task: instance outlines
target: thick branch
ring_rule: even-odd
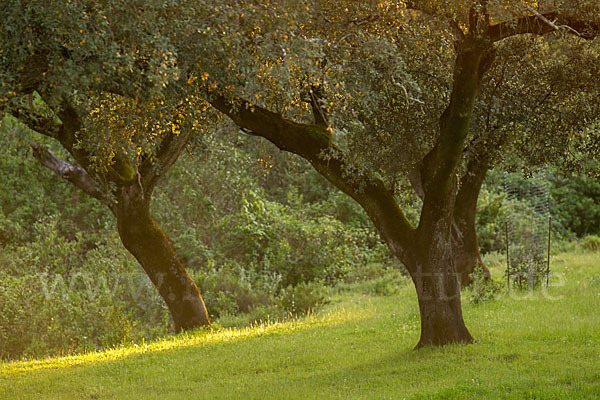
[[[188,141],[191,135],[191,130],[186,130],[186,134],[182,133],[178,135],[172,134],[168,134],[162,139],[155,157],[150,157],[142,163],[139,169],[139,174],[145,193],[150,193],[158,181],[169,169],[173,165],[180,155]]]
[[[349,163],[344,158],[340,149],[333,143],[330,129],[323,126],[298,123],[285,119],[280,115],[242,100],[230,101],[222,96],[213,96],[210,102],[213,106],[233,120],[241,129],[250,134],[266,138],[282,150],[294,153],[308,160],[315,169],[338,188],[358,202],[365,210],[391,249],[402,260],[406,249],[410,246],[414,229],[396,202],[393,192],[387,188],[382,180],[366,173],[351,175],[346,171],[351,170]]]
[[[90,196],[99,200],[103,203],[109,205],[109,208],[114,212],[104,192],[98,187],[96,183],[88,174],[84,169],[77,165],[71,164],[56,157],[53,152],[46,147],[35,142],[32,146],[34,157],[44,166],[49,169],[62,178],[70,182]]]
[[[490,67],[494,54],[490,49],[489,43],[480,41],[472,37],[470,37],[462,43],[458,53],[454,70],[454,79],[450,102],[440,118],[440,133],[437,143],[423,161],[423,166],[421,175],[425,194],[424,210],[429,208],[440,209],[439,204],[443,204],[451,196],[456,170],[461,158],[465,140],[470,129],[472,115],[476,97],[485,68]]]
[[[232,101],[220,95],[214,95],[209,102],[218,110],[228,116],[242,129],[248,133],[266,138],[282,150],[297,154],[309,160],[318,158],[322,150],[328,149],[331,144],[331,133],[324,127],[316,125],[300,124],[293,121],[284,119],[281,115],[251,104],[243,100]]]
[[[576,34],[585,39],[593,39],[600,34],[600,23],[591,21],[582,20],[575,17],[571,17],[563,16],[555,12],[543,14],[535,12],[535,14],[515,20],[502,23],[491,26],[489,32],[491,41],[496,42],[512,36],[523,34],[530,34],[543,35],[547,33],[563,29],[568,32]]]
[[[82,123],[76,110],[65,100],[62,105],[62,109],[57,114],[58,120],[49,116],[44,116],[37,112],[32,108],[22,107],[13,112],[13,116],[23,123],[30,129],[35,131],[45,136],[58,140],[61,144],[75,159],[81,167],[86,168],[89,164],[89,155],[82,149],[76,146],[77,141],[76,134],[82,128]]]
[[[43,117],[27,108],[20,108],[11,113],[13,116],[30,129],[48,137],[56,138],[60,130],[60,124],[50,118]]]

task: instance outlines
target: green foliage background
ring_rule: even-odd
[[[173,242],[204,297],[212,319],[222,326],[241,326],[262,320],[277,320],[309,312],[325,303],[331,286],[343,287],[370,280],[372,293],[391,294],[396,290],[394,275],[403,272],[403,267],[391,257],[361,209],[349,198],[334,189],[302,161],[242,134],[216,131],[195,141],[165,179],[155,195],[152,211]],[[122,246],[115,231],[114,221],[108,210],[38,164],[30,154],[29,144],[33,134],[7,124],[0,137],[2,156],[0,160],[0,358],[36,357],[109,347],[167,335],[172,323],[160,298],[137,263]],[[576,175],[566,176],[553,173],[550,180],[555,239],[572,239],[598,233],[600,225],[600,187],[594,179]],[[504,250],[504,197],[501,171],[491,171],[480,194],[477,222],[481,250],[485,253]]]
[[[215,133],[197,141],[172,169],[154,197],[152,212],[173,241],[190,274],[204,296],[211,318],[221,325],[238,326],[261,320],[276,320],[309,312],[326,301],[326,288],[352,279],[363,266],[370,265],[382,274],[402,268],[387,252],[358,206],[332,189],[319,176],[300,161],[241,135],[231,134],[224,140]],[[112,216],[108,210],[38,164],[31,155],[29,146],[33,133],[15,128],[8,124],[0,137],[3,153],[0,159],[0,328],[1,358],[37,357],[109,347],[164,335],[170,332],[171,322],[162,301],[139,266],[119,241]]]

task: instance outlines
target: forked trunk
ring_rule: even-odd
[[[176,332],[209,325],[210,321],[205,305],[197,287],[185,270],[181,262],[176,255],[171,241],[150,215],[148,202],[135,183],[120,190],[116,211],[119,234],[124,245],[131,252],[141,265],[157,289],[167,305],[174,322],[174,327]]]
[[[438,138],[435,145],[423,159],[419,168],[423,205],[418,228],[414,228],[401,209],[392,189],[374,173],[364,172],[349,174],[356,167],[334,143],[330,128],[325,126],[324,118],[315,115],[315,125],[301,124],[241,99],[232,102],[224,96],[216,96],[210,101],[213,106],[228,116],[241,128],[248,133],[266,138],[282,150],[297,154],[311,162],[314,168],[341,190],[356,200],[364,209],[391,251],[405,264],[416,286],[422,322],[421,339],[417,347],[458,342],[469,342],[473,340],[463,321],[460,298],[460,287],[455,267],[451,234],[453,213],[456,196],[456,172],[462,156],[481,79],[494,60],[495,52],[490,42],[477,33],[470,34],[456,42],[457,54],[452,91],[449,104],[440,117]]]

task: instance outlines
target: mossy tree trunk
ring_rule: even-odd
[[[424,197],[420,220],[416,235],[416,244],[413,248],[413,270],[411,274],[416,287],[421,317],[421,336],[417,347],[433,344],[438,345],[456,342],[472,342],[472,337],[465,325],[461,308],[459,274],[456,268],[456,256],[452,242],[452,227],[458,191],[456,172],[461,159],[465,141],[469,133],[475,101],[483,75],[490,66],[495,56],[492,43],[481,38],[477,31],[477,21],[472,27],[474,34],[466,36],[459,44],[454,72],[453,86],[449,103],[439,120],[440,134],[436,144],[423,160],[421,173]]]
[[[149,204],[149,199],[143,196],[137,183],[133,183],[128,186],[120,187],[117,202],[115,207],[119,234],[123,244],[139,262],[167,305],[173,320],[176,333],[177,332],[211,324],[209,319],[205,305],[196,285],[189,276],[176,254],[171,241],[150,215]]]
[[[487,171],[487,161],[473,159],[467,165],[466,172],[461,179],[460,188],[457,195],[454,207],[452,227],[452,251],[454,255],[454,264],[459,277],[461,287],[466,287],[472,283],[471,274],[479,264],[487,278],[491,277],[489,271],[483,263],[480,252],[476,226],[476,220],[477,204],[481,187]],[[423,186],[419,169],[414,169],[408,174],[413,188],[419,197],[424,200]]]
[[[437,225],[426,229],[422,228],[417,236],[418,243],[411,264],[411,277],[415,286],[419,307],[421,327],[421,333],[417,348],[429,345],[443,345],[449,343],[470,343],[473,339],[465,324],[462,313],[460,291],[459,275],[455,270],[452,248],[447,227]]]

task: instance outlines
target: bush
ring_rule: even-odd
[[[380,278],[386,275],[387,270],[382,263],[370,263],[366,264],[357,266],[348,272],[344,280],[346,283],[363,282]]]
[[[235,316],[241,313],[247,313],[252,309],[262,305],[271,304],[279,284],[280,278],[276,275],[259,274],[251,270],[245,269],[235,263],[229,263],[218,267],[212,261],[201,271],[190,271],[191,277],[196,283],[203,296],[208,311],[211,318],[215,319],[226,315]]]
[[[505,230],[506,212],[504,205],[505,193],[493,191],[495,188],[488,185],[484,185],[481,190],[479,197],[476,218],[477,232],[480,249],[482,253],[486,253],[496,251],[502,251],[505,246]]]
[[[136,324],[126,305],[121,302],[115,302],[109,295],[99,294],[93,300],[85,291],[71,291],[65,286],[56,286],[49,292],[45,286],[49,283],[43,276],[28,275],[20,278],[0,275],[0,339],[3,344],[0,354],[0,358],[40,357],[52,354],[64,354],[112,346],[134,340]]]
[[[589,234],[600,234],[600,194],[600,182],[596,179],[582,175],[572,174],[569,175],[551,174],[551,192],[553,203],[554,218],[553,223],[564,237],[572,233],[579,238]],[[593,169],[598,167],[593,165],[588,167]]]
[[[365,228],[350,227],[331,217],[325,216],[309,218],[300,206],[293,208],[264,199],[256,191],[244,196],[240,213],[226,221],[229,234],[228,240],[224,244],[225,249],[224,253],[244,265],[252,265],[258,271],[280,274],[283,287],[321,279],[331,286],[339,281],[350,271],[360,265],[389,260],[390,257],[386,247],[381,243],[375,233]]]
[[[109,347],[128,342],[165,335],[169,331],[170,323],[161,298],[139,266],[123,248],[115,234],[96,244],[95,248],[84,253],[78,251],[85,239],[70,241],[49,234],[55,221],[51,219],[37,225],[35,235],[44,235],[44,240],[38,236],[32,245],[4,250],[3,264],[0,268],[0,358],[9,359],[66,354]]]
[[[303,283],[294,286],[289,286],[281,291],[278,299],[278,303],[281,307],[284,310],[293,316],[298,316],[306,314],[315,310],[326,302],[326,292],[324,284],[320,282]]]
[[[407,281],[407,274],[404,268],[389,267],[376,263],[372,263],[363,266],[359,266],[351,271],[346,277],[344,283],[337,285],[339,291],[350,291],[379,296],[389,296],[398,293],[400,287],[406,285]]]
[[[584,238],[584,239],[581,244],[581,248],[585,250],[586,251],[592,252],[596,252],[600,251],[600,237],[593,235],[589,235]]]
[[[480,304],[495,299],[501,290],[502,285],[499,283],[487,278],[483,270],[479,264],[470,275],[470,277],[473,281],[468,287],[466,291],[467,297],[470,302],[474,304]]]

